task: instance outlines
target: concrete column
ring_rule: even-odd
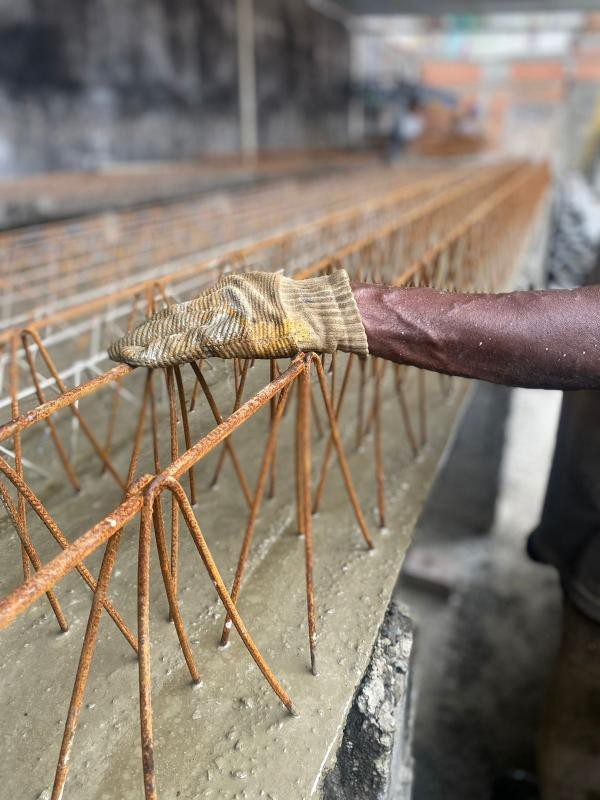
[[[238,73],[239,110],[240,130],[240,150],[244,158],[255,159],[258,147],[256,84],[254,20],[254,9],[253,0],[237,0],[237,39]]]
[[[352,20],[347,26],[350,45],[349,50],[349,74],[353,87],[361,85],[364,79],[366,71],[362,62],[362,55],[364,51],[364,39],[361,35],[361,26]],[[352,95],[348,104],[348,144],[356,146],[364,145],[365,140],[366,127],[365,116],[365,104],[362,96]]]

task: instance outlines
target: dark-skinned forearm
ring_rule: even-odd
[[[380,285],[354,284],[352,288],[366,331],[370,351],[373,355],[443,373],[485,380],[506,385],[554,389],[600,388],[600,285],[571,290],[517,292],[502,294],[454,294],[427,288],[394,288]]]

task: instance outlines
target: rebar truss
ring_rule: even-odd
[[[295,711],[292,700],[261,655],[236,608],[263,500],[275,492],[277,445],[294,392],[296,396],[293,467],[297,533],[303,534],[310,664],[317,673],[317,642],[313,564],[313,516],[326,497],[325,489],[334,452],[366,551],[375,546],[352,475],[349,447],[361,447],[372,433],[379,527],[385,527],[384,440],[380,410],[387,379],[397,397],[402,425],[400,437],[415,457],[427,443],[427,380],[424,372],[371,359],[346,358],[342,377],[338,376],[341,358],[334,355],[328,364],[317,354],[301,354],[283,369],[277,360],[270,362],[267,382],[244,401],[251,371],[257,376],[261,365],[234,359],[228,388],[233,410],[224,416],[203,363],[167,369],[153,373],[120,365],[101,372],[102,359],[94,360],[107,340],[106,316],[120,304],[125,329],[134,324],[143,298],[145,312],[198,291],[226,268],[277,268],[287,263],[291,240],[282,238],[238,251],[213,264],[183,270],[156,283],[153,279],[9,333],[5,339],[12,419],[0,427],[1,465],[0,497],[21,545],[24,583],[0,600],[0,629],[6,627],[45,594],[62,631],[68,624],[55,589],[64,577],[76,570],[94,594],[55,775],[52,800],[62,797],[73,743],[103,611],[107,612],[138,656],[142,757],[146,798],[158,797],[154,772],[149,630],[151,541],[154,536],[166,597],[182,653],[193,682],[200,676],[178,602],[180,522],[184,522],[225,609],[221,643],[225,645],[233,626],[277,697],[291,713]],[[384,223],[336,248],[324,237],[322,253],[313,262],[290,273],[299,279],[343,266],[356,279],[407,286],[430,285],[449,290],[493,291],[510,284],[549,180],[545,166],[510,164],[483,168],[441,187],[439,192],[411,190],[419,200]],[[219,453],[211,485],[215,485],[227,460],[234,471],[248,509],[234,583],[228,591],[197,521],[202,493],[195,467],[218,447]],[[122,501],[83,532],[69,538],[44,499],[44,475],[59,466],[72,489],[93,497],[98,483],[87,479],[93,466],[101,469],[122,493]],[[139,525],[136,633],[109,600],[110,581],[127,524]],[[78,376],[97,369],[98,374],[69,388],[65,374],[77,341],[55,338],[59,325],[72,326],[101,318],[92,361],[80,364]],[[255,486],[251,486],[232,436],[263,409],[268,410],[267,434]],[[62,552],[44,565],[37,551],[30,530],[32,520],[56,540]],[[192,418],[201,408],[214,418],[211,429],[198,436]],[[96,579],[85,566],[85,559],[104,546],[104,557]],[[417,420],[412,418],[406,399],[407,382],[416,380]],[[25,397],[19,391],[19,370],[27,372],[34,391]],[[163,430],[169,430],[167,466],[162,462],[160,442]],[[319,439],[321,465],[315,480],[315,441]],[[20,412],[20,403],[32,396],[38,404]],[[170,497],[170,527],[165,520],[165,493]],[[440,375],[440,392],[450,391],[449,379]],[[355,410],[348,407],[350,386],[355,390]],[[354,420],[354,434],[348,437],[348,414]],[[42,448],[44,458],[36,464],[35,451]],[[398,431],[387,437],[398,446]],[[99,434],[101,418],[106,426],[105,436]],[[57,395],[45,399],[48,387]],[[38,372],[38,358],[46,372]]]

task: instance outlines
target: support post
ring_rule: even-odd
[[[237,39],[238,73],[239,114],[240,128],[240,148],[243,159],[254,160],[257,154],[258,144],[256,82],[254,19],[254,5],[253,0],[237,0]]]

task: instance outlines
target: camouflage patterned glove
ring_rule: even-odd
[[[363,355],[368,353],[367,339],[346,271],[338,270],[331,275],[299,281],[288,278],[278,273],[253,272],[229,275],[194,300],[174,305],[159,312],[110,346],[108,353],[111,359],[137,366],[162,367],[195,361],[202,357],[241,358],[267,358],[290,357],[302,351],[332,352],[338,349]]]

